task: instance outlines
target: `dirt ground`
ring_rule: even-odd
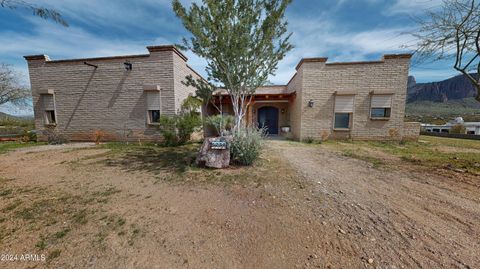
[[[472,268],[480,268],[480,178],[475,175],[460,174],[445,170],[444,174],[424,169],[392,158],[379,168],[365,161],[344,156],[333,148],[323,145],[309,145],[284,141],[269,141],[267,150],[259,164],[251,168],[238,167],[220,171],[182,167],[184,155],[167,155],[174,163],[167,162],[161,153],[148,151],[113,154],[111,149],[90,146],[83,148],[78,146],[57,148],[45,146],[19,150],[0,155],[0,254],[30,254],[45,255],[45,261],[0,261],[0,268]]]

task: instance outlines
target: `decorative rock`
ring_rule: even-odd
[[[375,261],[371,258],[369,258],[368,261],[369,264],[371,264]]]
[[[343,234],[346,234],[346,231],[342,230],[344,229],[339,229],[339,232]]]
[[[204,166],[212,168],[216,168],[219,169],[228,167],[230,163],[230,151],[228,146],[232,140],[232,137],[215,137],[211,138],[206,138],[204,141],[199,153],[198,154],[196,160],[196,164],[200,166]],[[212,149],[212,142],[227,142],[227,146],[226,149]]]

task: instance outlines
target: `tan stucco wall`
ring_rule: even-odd
[[[302,90],[303,74],[303,70],[299,70],[297,73],[288,84],[287,88],[289,92],[295,92],[295,96],[290,103],[289,111],[290,115],[290,120],[291,134],[294,139],[300,140],[301,136],[302,128],[302,119],[301,121],[302,115]]]
[[[160,85],[161,113],[165,115],[173,115],[177,110],[182,100],[191,90],[178,85],[178,77],[187,73],[186,62],[171,50],[153,51],[145,55],[92,59],[85,60],[99,68],[85,65],[82,60],[52,61],[27,57],[28,61],[34,108],[36,129],[40,131],[39,140],[45,139],[40,132],[45,129],[43,108],[40,103],[40,93],[50,90],[54,92],[56,108],[57,122],[56,130],[66,135],[72,140],[91,141],[93,132],[97,130],[101,130],[106,133],[106,140],[123,140],[126,133],[132,132],[128,139],[133,140],[141,139],[150,140],[159,139],[157,127],[147,125],[146,96],[144,85]],[[132,71],[126,71],[123,63],[128,60],[133,66]]]
[[[305,62],[299,67],[298,74],[302,74],[302,82],[301,87],[297,87],[297,99],[294,105],[300,107],[293,109],[294,116],[291,118],[299,118],[295,115],[301,113],[300,135],[295,137],[302,139],[309,137],[319,139],[327,137],[332,138],[375,139],[400,139],[403,135],[406,96],[409,65],[409,58],[399,57],[376,62],[343,64],[327,64],[323,62]],[[352,91],[356,92],[352,126],[349,132],[333,131],[333,123],[335,96],[335,91]],[[385,121],[377,121],[369,119],[371,91],[389,91],[394,92],[392,103],[390,119]],[[315,104],[312,108],[308,107],[309,100],[313,100]],[[391,137],[394,132],[399,133],[398,137]],[[298,135],[298,130],[294,129],[294,133]]]
[[[419,138],[420,134],[421,124],[418,122],[405,122],[404,124],[404,128],[403,139],[408,140],[417,141]]]
[[[195,95],[195,88],[185,86],[182,82],[186,81],[185,77],[191,74],[194,79],[200,79],[201,77],[191,69],[183,59],[177,54],[173,54],[174,68],[174,82],[175,104],[175,110],[178,111],[180,110],[182,103],[189,95]]]

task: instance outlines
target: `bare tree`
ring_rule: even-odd
[[[4,8],[8,8],[12,9],[23,8],[30,9],[34,15],[40,17],[44,19],[50,19],[64,26],[68,27],[68,23],[65,21],[60,13],[54,9],[49,9],[44,7],[38,6],[28,1],[20,0],[0,0],[0,6]]]
[[[17,105],[25,105],[27,100],[31,95],[30,91],[28,88],[21,86],[19,81],[18,76],[8,65],[2,64],[0,66],[0,105],[7,103],[11,103]]]
[[[474,0],[444,0],[440,10],[427,12],[427,19],[421,19],[417,20],[420,26],[419,31],[413,34],[419,41],[417,45],[417,55],[419,59],[433,59],[434,61],[452,58],[456,61],[453,67],[468,78],[477,90],[476,100],[480,102],[480,4]],[[477,75],[473,74],[476,71]]]

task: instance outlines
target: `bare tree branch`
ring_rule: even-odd
[[[480,4],[474,0],[444,0],[443,7],[438,11],[431,11],[427,12],[427,19],[417,20],[420,26],[418,31],[411,34],[419,40],[416,50],[417,60],[424,61],[427,59],[433,59],[434,61],[448,59],[452,57],[455,58],[453,68],[468,78],[469,80],[477,90],[476,100],[480,102],[480,46],[479,42],[480,36]],[[476,70],[477,75],[472,74],[471,65],[476,65]],[[466,66],[463,62],[467,62]]]
[[[12,103],[16,105],[26,105],[26,102],[31,95],[30,90],[20,85],[19,81],[18,76],[8,65],[2,64],[0,66],[0,105],[7,103]]]

